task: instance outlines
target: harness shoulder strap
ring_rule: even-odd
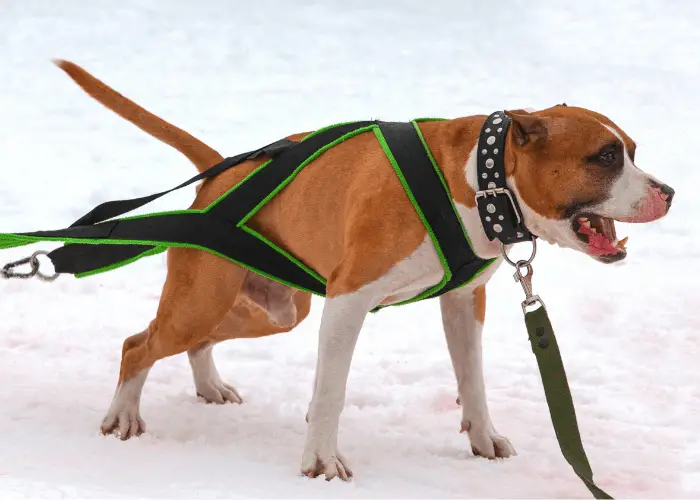
[[[424,140],[416,123],[388,123],[380,122],[380,129],[395,160],[395,167],[399,169],[407,193],[426,226],[445,269],[445,277],[441,283],[410,301],[419,300],[440,295],[467,283],[493,261],[478,258],[472,248],[452,200],[449,189]]]

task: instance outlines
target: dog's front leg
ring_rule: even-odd
[[[315,388],[307,415],[308,425],[306,445],[302,460],[301,472],[312,478],[324,473],[328,481],[337,476],[347,481],[352,475],[347,462],[337,449],[337,441],[339,418],[344,406],[346,387],[351,361],[358,336],[367,313],[374,305],[366,293],[356,292],[345,295],[337,296],[326,300],[324,307],[320,329]]]
[[[507,439],[497,433],[492,423],[486,400],[482,358],[482,334],[485,311],[485,286],[475,287],[463,287],[440,296],[441,313],[449,351],[458,383],[458,391],[462,407],[462,430],[468,433],[474,454],[492,459],[498,457],[508,457],[516,453]]]

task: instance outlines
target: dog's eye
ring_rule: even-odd
[[[610,150],[602,152],[599,156],[599,159],[601,164],[608,166],[615,164],[616,160],[616,158],[615,151]]]
[[[585,157],[585,161],[589,164],[596,165],[612,171],[622,167],[623,165],[623,147],[621,143],[615,142],[611,142],[601,147],[597,152]]]

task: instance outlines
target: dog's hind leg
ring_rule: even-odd
[[[188,350],[189,361],[191,366],[197,395],[209,403],[223,404],[228,402],[242,404],[242,399],[235,387],[222,381],[214,362],[212,351],[214,346],[208,343],[204,344]]]
[[[202,251],[184,248],[172,248],[168,256],[168,271],[156,317],[145,332],[127,339],[124,346],[118,386],[110,408],[102,424],[103,433],[118,432],[122,439],[127,439],[144,431],[144,425],[139,415],[140,395],[148,373],[153,364],[160,359],[187,351],[201,345],[207,338],[220,325],[235,302],[245,277],[246,271],[227,260]]]
[[[140,400],[142,392],[150,367],[142,370],[128,379],[123,379],[123,374],[125,367],[124,359],[129,358],[129,350],[142,348],[148,337],[148,330],[127,338],[124,342],[122,352],[122,361],[118,385],[110,407],[102,422],[101,429],[104,434],[111,433],[118,433],[123,440],[139,435],[145,431],[145,424],[140,415]]]

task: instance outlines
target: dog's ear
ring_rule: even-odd
[[[506,116],[510,117],[512,121],[511,129],[516,142],[519,146],[523,146],[529,143],[533,143],[547,136],[547,127],[542,119],[523,110],[517,110],[515,111],[505,111]]]

